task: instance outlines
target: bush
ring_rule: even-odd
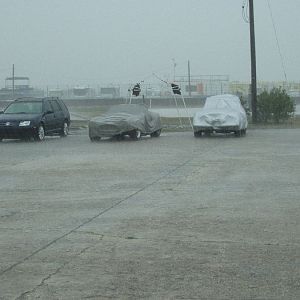
[[[274,88],[269,92],[265,91],[257,97],[257,101],[258,121],[265,122],[272,121],[279,124],[280,121],[284,121],[288,119],[292,116],[295,111],[295,107],[293,101],[290,97],[285,90],[281,88]]]
[[[241,104],[243,107],[248,117],[250,114],[250,110],[251,112],[248,101],[245,100],[243,96],[244,95],[239,95],[240,100]]]

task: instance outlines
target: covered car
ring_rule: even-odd
[[[233,133],[237,136],[246,135],[247,125],[248,125],[246,112],[241,104],[239,97],[229,94],[222,94],[224,95],[219,95],[208,97],[202,110],[195,113],[193,120],[193,128],[195,137],[201,136],[203,134],[209,134],[214,132],[219,133]]]
[[[113,106],[102,116],[92,118],[89,122],[89,136],[91,141],[99,140],[103,137],[117,137],[121,138],[127,135],[136,140],[142,136],[149,135],[152,137],[159,137],[162,128],[159,114],[148,110],[146,106],[142,104],[121,104]]]

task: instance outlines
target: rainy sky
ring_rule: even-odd
[[[203,75],[229,75],[231,81],[250,81],[250,67],[249,24],[244,21],[242,14],[242,7],[246,0],[25,0],[0,0],[1,55],[0,60],[0,87],[4,86],[4,78],[11,75],[12,64],[15,64],[15,76],[29,76],[33,85],[116,83],[124,83],[145,80],[153,80],[153,73],[166,79],[187,75],[187,62],[190,61],[192,76]],[[299,26],[295,23],[299,20],[300,0],[254,0],[257,61],[257,79],[271,81],[286,79],[284,73],[289,81],[299,81],[300,60],[299,55],[300,51]]]

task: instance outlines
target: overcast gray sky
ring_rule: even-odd
[[[187,61],[190,60],[192,75],[202,75],[225,74],[230,76],[230,80],[250,81],[249,24],[245,23],[242,17],[242,7],[244,0],[28,0],[0,0],[1,55],[0,60],[0,87],[4,86],[4,79],[11,74],[12,64],[15,64],[16,75],[30,76],[32,85],[43,85],[125,83],[151,79],[153,72],[164,78],[173,78],[173,62],[176,62],[175,75],[187,75]],[[270,0],[272,10],[285,69],[288,80],[299,81],[300,61],[299,21],[300,0]],[[277,45],[267,0],[254,0],[255,7],[257,64],[257,80],[284,80],[284,73]]]

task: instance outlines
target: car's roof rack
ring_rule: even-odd
[[[44,98],[40,97],[41,98],[36,97],[32,97],[28,96],[30,97],[21,97],[14,100],[17,101],[24,101],[28,100],[35,101],[40,101]]]
[[[20,97],[15,99],[14,101],[24,101],[29,100],[34,101],[38,101],[47,100],[45,99],[50,100],[55,100],[53,99],[57,100],[60,98],[58,97],[33,97],[27,96],[29,97]]]

